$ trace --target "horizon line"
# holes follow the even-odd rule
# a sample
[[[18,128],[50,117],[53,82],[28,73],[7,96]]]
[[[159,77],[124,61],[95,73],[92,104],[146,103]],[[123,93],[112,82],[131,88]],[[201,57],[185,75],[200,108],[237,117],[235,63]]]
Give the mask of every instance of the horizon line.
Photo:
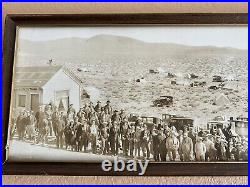
[[[135,38],[122,35],[103,34],[102,34],[98,34],[87,38],[78,36],[74,37],[62,37],[54,39],[44,40],[35,40],[24,38],[19,38],[20,40],[24,40],[32,42],[49,42],[61,40],[68,39],[74,39],[72,38],[79,39],[89,39],[93,38],[97,36],[103,36],[101,35],[107,36],[111,36],[127,38],[135,40],[146,43],[151,44],[166,44],[179,45],[189,47],[209,47],[224,48],[240,50],[244,51],[248,51],[248,48],[242,48],[227,46],[209,45],[189,45],[180,43],[166,42],[150,42]]]

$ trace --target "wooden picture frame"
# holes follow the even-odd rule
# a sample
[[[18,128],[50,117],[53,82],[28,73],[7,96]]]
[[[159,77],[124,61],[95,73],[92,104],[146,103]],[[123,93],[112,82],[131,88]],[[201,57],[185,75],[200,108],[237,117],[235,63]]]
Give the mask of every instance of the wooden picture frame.
[[[3,175],[56,175],[103,176],[107,175],[109,176],[126,175],[124,176],[138,175],[138,172],[116,172],[112,171],[108,172],[104,172],[101,167],[101,164],[89,163],[69,163],[41,162],[37,163],[27,162],[10,162],[6,161],[6,148],[7,143],[8,127],[11,93],[11,88],[13,69],[15,45],[16,33],[17,26],[33,26],[37,25],[42,26],[58,25],[69,26],[79,25],[84,26],[105,26],[109,25],[114,26],[118,25],[122,26],[129,25],[211,25],[248,25],[248,13],[201,13],[159,14],[155,14],[92,14],[70,15],[37,15],[33,14],[17,15],[7,15],[5,25],[3,56],[3,74],[2,78],[3,82],[3,96],[2,147],[3,147],[2,156]],[[208,175],[215,176],[240,176],[248,174],[248,162],[227,162],[185,163],[178,162],[176,163],[150,163],[144,176],[204,176]]]

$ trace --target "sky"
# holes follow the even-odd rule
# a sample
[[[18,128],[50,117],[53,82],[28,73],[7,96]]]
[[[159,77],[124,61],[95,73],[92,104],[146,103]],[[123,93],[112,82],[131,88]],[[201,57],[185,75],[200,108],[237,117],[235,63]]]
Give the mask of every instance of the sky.
[[[241,49],[248,49],[248,30],[247,26],[142,26],[133,26],[115,27],[108,27],[42,27],[19,27],[18,32],[19,39],[24,39],[34,41],[45,41],[72,37],[89,38],[93,36],[102,34],[124,36],[129,37],[147,42],[156,42],[173,43],[194,46],[208,46],[227,47],[231,47]]]

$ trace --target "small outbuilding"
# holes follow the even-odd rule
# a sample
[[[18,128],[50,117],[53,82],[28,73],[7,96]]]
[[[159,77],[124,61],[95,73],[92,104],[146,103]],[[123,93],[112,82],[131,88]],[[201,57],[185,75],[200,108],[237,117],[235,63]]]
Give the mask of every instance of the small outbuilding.
[[[13,85],[14,90],[13,94],[14,94],[13,98],[12,103],[14,107],[29,110],[36,112],[39,108],[40,105],[45,105],[49,103],[53,103],[56,107],[67,110],[70,104],[73,104],[73,107],[77,110],[79,110],[81,101],[81,79],[68,69],[64,67],[60,66],[43,66],[39,67],[16,67]]]

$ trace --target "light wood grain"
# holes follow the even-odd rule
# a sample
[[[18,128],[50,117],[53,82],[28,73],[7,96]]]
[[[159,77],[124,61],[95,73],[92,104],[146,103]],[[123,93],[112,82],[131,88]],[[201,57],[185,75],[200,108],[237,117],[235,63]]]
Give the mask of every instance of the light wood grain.
[[[57,13],[64,14],[97,13],[185,13],[192,13],[190,12],[203,13],[244,13],[248,12],[248,3],[3,3],[2,13],[3,29],[4,27],[4,21],[7,14],[53,14]],[[89,184],[146,184],[144,183],[153,184],[247,184],[247,177],[75,177],[43,176],[2,176],[3,184]]]

